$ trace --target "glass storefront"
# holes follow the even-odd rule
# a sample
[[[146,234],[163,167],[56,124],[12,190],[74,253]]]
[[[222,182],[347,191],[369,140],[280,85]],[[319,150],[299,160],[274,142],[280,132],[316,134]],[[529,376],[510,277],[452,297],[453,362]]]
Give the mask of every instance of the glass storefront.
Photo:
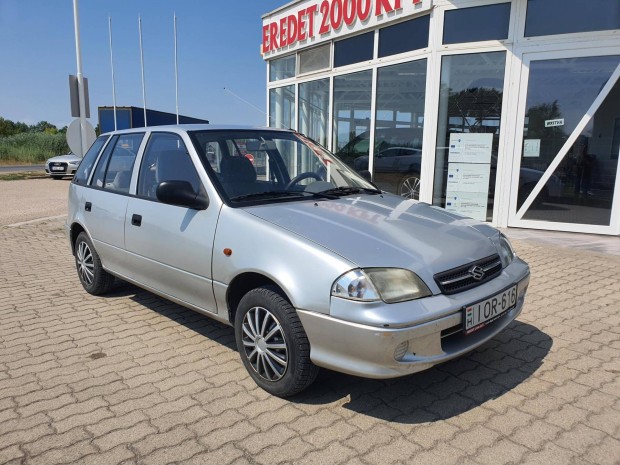
[[[620,56],[604,56],[534,61],[530,65],[524,132],[524,139],[521,160],[517,209],[521,207],[549,166],[558,156],[562,160],[522,218],[528,220],[597,225],[610,225],[614,188],[616,182],[620,133],[620,82],[616,82],[582,131],[578,131],[577,126],[588,111],[620,63]],[[569,146],[565,146],[571,137],[575,141]]]
[[[293,128],[295,124],[295,86],[292,85],[271,89],[269,92],[269,127],[286,128]]]
[[[346,163],[358,171],[363,170],[363,166],[368,164],[368,159],[370,142],[369,137],[371,125],[372,71],[368,70],[334,77],[333,128],[333,150]]]
[[[377,80],[373,177],[373,181],[380,188],[408,198],[419,199],[420,187],[425,98],[427,59],[379,68]]]
[[[326,147],[328,143],[329,96],[329,78],[299,84],[299,112],[298,131]]]
[[[454,212],[483,221],[492,221],[500,132],[500,125],[504,88],[506,52],[489,52],[470,54],[444,56],[442,60],[441,82],[438,117],[433,203]]]

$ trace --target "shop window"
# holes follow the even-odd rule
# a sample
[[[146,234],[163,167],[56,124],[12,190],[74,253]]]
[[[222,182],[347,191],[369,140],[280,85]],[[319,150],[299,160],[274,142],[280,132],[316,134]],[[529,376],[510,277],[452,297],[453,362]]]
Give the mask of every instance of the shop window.
[[[372,70],[366,70],[360,72],[334,77],[333,130],[333,151],[337,153],[345,163],[354,168],[364,161],[366,156],[366,164],[369,151],[369,140],[371,116],[372,76]]]
[[[299,52],[299,74],[303,74],[311,72],[318,71],[330,68],[330,54],[331,52],[330,43],[317,47],[305,50]]]
[[[430,15],[425,16],[380,29],[379,34],[379,48],[378,55],[380,58],[392,55],[420,49],[428,47]]]
[[[586,2],[582,0],[528,0],[525,31],[525,37],[584,32],[620,29],[620,3],[616,0],[590,0]]]
[[[356,63],[373,59],[374,45],[374,32],[370,32],[339,41],[334,42],[334,67],[338,67]]]
[[[523,215],[522,219],[609,226],[617,174],[620,136],[620,80],[616,82],[583,130],[575,134],[577,126],[600,93],[620,63],[620,56],[603,56],[533,61],[530,65],[522,154],[518,188],[517,211],[521,207],[557,155],[562,157],[562,161]],[[571,135],[575,141],[567,151],[564,146]]]
[[[378,69],[373,170],[373,180],[380,188],[407,198],[419,199],[419,195],[422,154],[422,140],[424,121],[427,59],[385,67]],[[369,169],[358,162],[357,169]]]
[[[279,128],[294,128],[295,118],[295,86],[293,85],[269,89],[269,126]]]
[[[442,62],[435,165],[433,203],[454,212],[483,221],[492,221],[492,217],[496,186],[497,163],[499,152],[506,52],[488,52],[461,55],[443,56]]]
[[[280,80],[294,77],[295,75],[296,58],[295,55],[289,56],[269,61],[269,81],[272,82]]]
[[[501,3],[499,4],[450,10],[445,12],[444,19],[443,44],[450,44],[494,40],[503,40],[508,38],[511,3]]]
[[[328,125],[329,111],[329,78],[299,84],[299,115],[298,130],[312,139],[324,146],[327,146]]]

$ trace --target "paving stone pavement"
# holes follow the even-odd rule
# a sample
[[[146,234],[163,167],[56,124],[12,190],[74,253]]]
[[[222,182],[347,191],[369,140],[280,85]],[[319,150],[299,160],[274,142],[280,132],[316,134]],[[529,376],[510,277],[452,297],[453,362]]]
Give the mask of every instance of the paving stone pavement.
[[[524,313],[506,331],[470,355],[419,374],[395,380],[373,382],[323,370],[313,388],[287,401],[269,396],[253,384],[237,356],[232,329],[127,284],[121,284],[108,297],[91,297],[81,289],[62,229],[61,219],[0,229],[0,464],[221,464],[336,463],[369,464],[407,463],[422,464],[620,464],[620,257],[515,240],[516,251],[531,264],[532,277]]]

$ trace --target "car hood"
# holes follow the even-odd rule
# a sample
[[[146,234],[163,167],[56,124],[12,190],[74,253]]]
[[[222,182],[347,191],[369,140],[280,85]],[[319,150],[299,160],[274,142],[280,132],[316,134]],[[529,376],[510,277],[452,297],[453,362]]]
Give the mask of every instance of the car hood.
[[[422,277],[432,280],[432,275],[498,253],[494,242],[498,236],[498,231],[490,226],[451,213],[439,208],[413,200],[409,200],[389,194],[350,196],[333,200],[305,201],[249,207],[245,210],[257,217],[304,237],[336,253],[359,267],[394,267],[410,269]]]
[[[47,162],[67,162],[78,161],[78,163],[81,159],[80,157],[74,154],[68,154],[66,155],[61,155],[53,157],[48,159]]]

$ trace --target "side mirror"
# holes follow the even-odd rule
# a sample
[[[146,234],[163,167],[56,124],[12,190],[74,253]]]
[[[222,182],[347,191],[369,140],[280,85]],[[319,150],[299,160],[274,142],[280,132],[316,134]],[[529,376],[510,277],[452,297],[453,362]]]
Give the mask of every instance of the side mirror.
[[[207,197],[202,193],[196,193],[190,183],[186,181],[180,181],[174,180],[172,181],[166,181],[159,183],[156,189],[156,195],[158,200],[163,203],[173,205],[185,207],[198,210],[203,210],[207,208],[209,203]]]

